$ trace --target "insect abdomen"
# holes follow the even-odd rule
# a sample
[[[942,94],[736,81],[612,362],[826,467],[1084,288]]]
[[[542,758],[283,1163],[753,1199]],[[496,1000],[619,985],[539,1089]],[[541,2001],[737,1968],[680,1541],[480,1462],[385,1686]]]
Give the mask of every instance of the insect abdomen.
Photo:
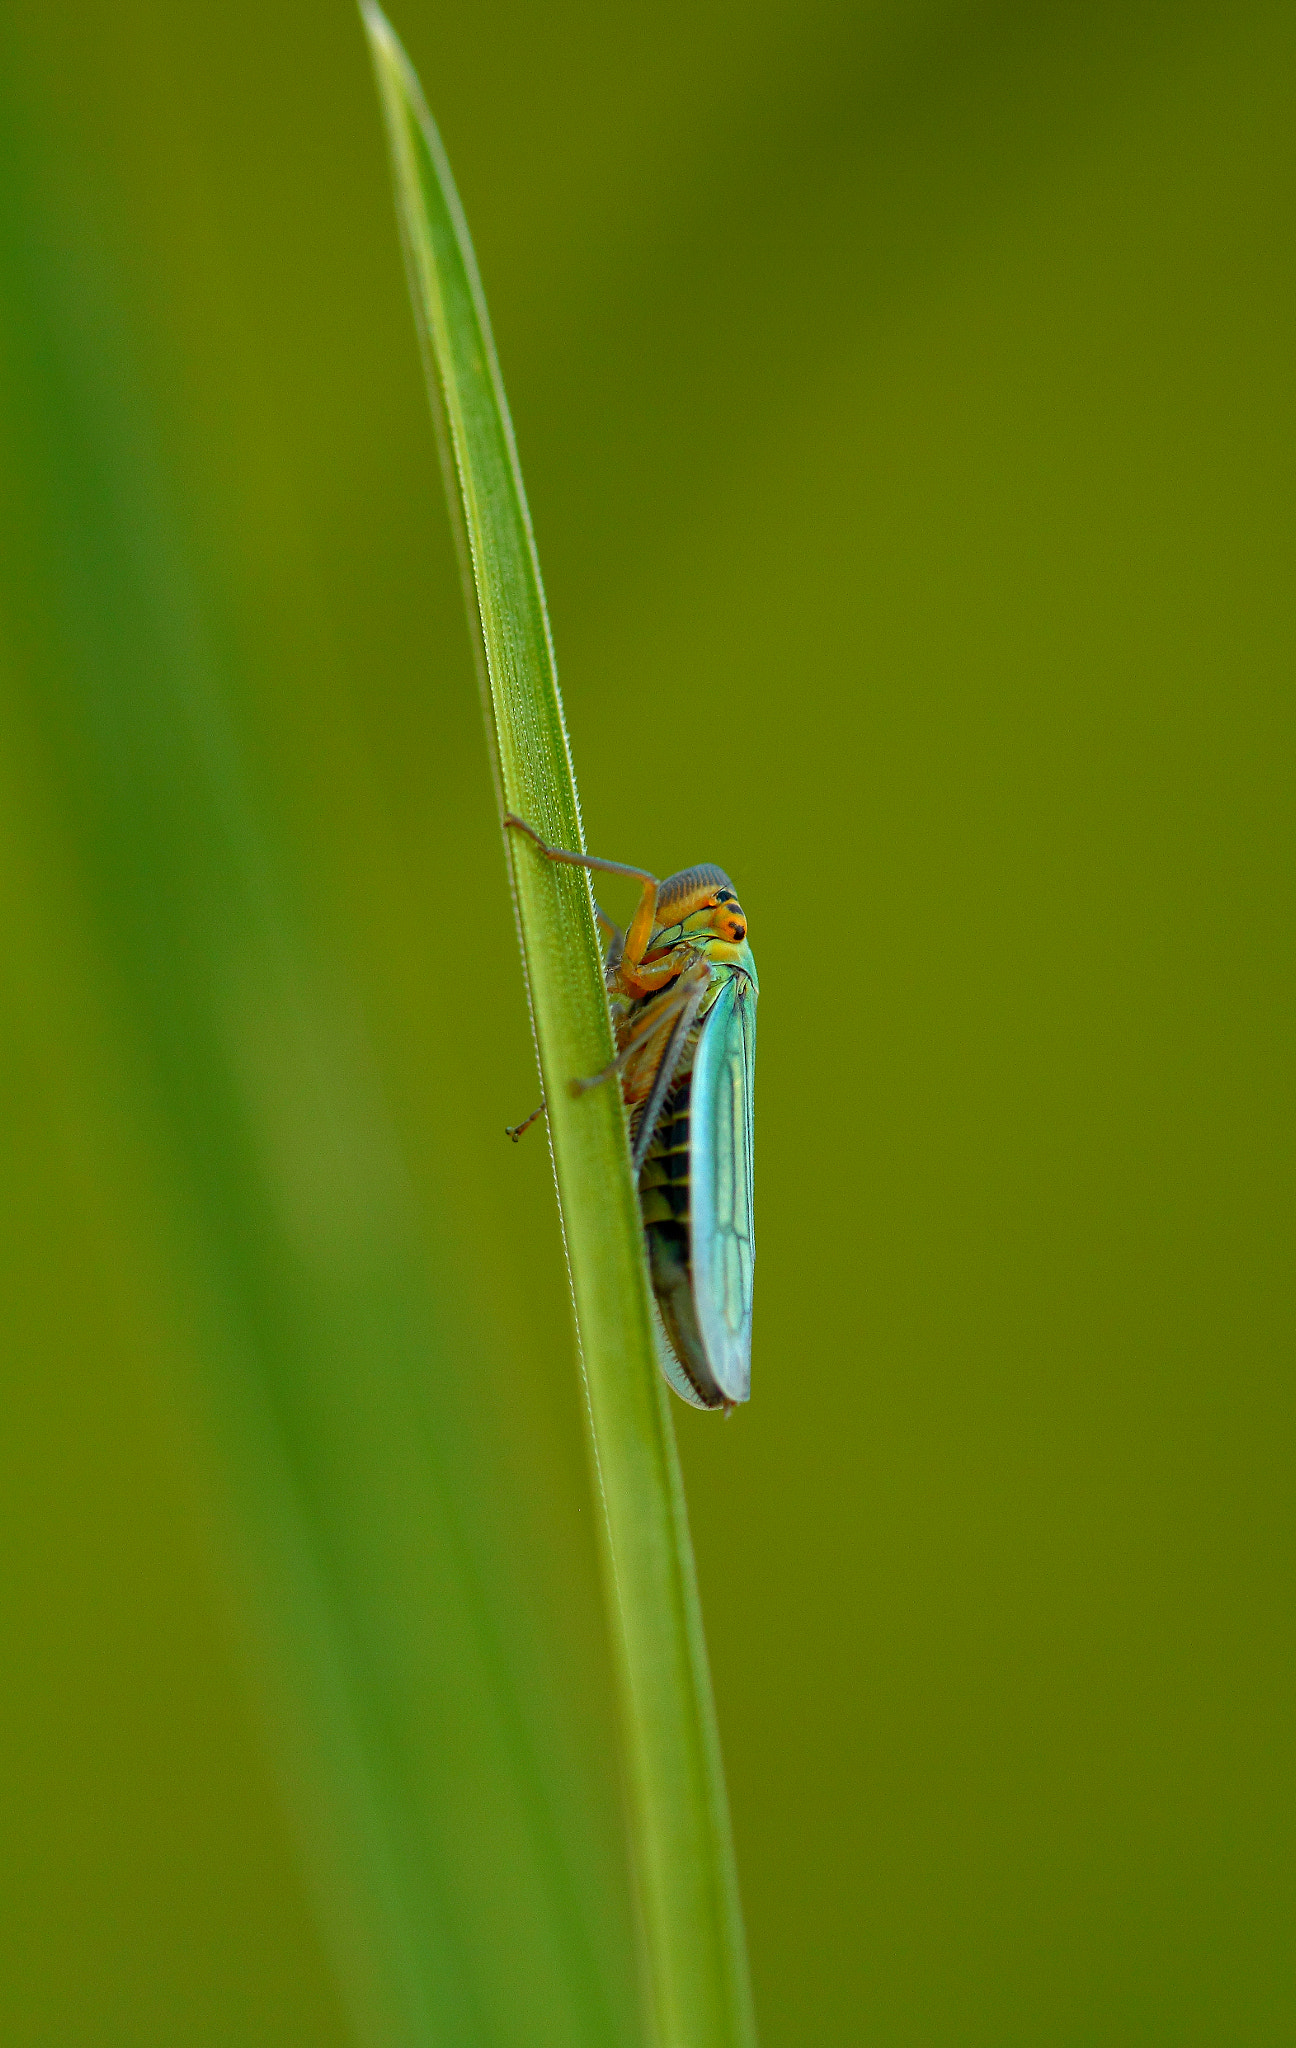
[[[652,1284],[666,1334],[677,1360],[703,1407],[723,1406],[724,1397],[711,1376],[696,1316],[691,1259],[690,1101],[692,1076],[687,1074],[670,1090],[640,1172],[639,1191]]]
[[[685,1075],[668,1093],[640,1172],[639,1187],[645,1227],[653,1225],[682,1224],[686,1232],[689,1220],[690,1173],[689,1160],[691,1075]]]

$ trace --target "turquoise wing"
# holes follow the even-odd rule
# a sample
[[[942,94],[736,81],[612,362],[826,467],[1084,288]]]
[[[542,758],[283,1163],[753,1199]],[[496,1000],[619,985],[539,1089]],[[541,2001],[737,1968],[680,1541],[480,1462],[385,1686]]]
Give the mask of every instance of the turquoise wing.
[[[735,970],[707,1012],[700,1035],[693,1071],[691,1099],[691,1266],[697,1324],[711,1372],[726,1401],[739,1402],[749,1399],[754,1260],[753,1191],[753,1099],[757,987],[753,976]]]

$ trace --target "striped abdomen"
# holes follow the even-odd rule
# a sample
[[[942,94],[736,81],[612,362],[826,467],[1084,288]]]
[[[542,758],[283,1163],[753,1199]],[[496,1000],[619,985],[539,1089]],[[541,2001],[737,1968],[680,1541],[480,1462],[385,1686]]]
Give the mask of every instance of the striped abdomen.
[[[639,1191],[651,1277],[658,1307],[673,1352],[702,1406],[723,1406],[724,1400],[710,1373],[697,1321],[692,1282],[690,1129],[692,1073],[679,1080],[669,1092],[640,1171]]]

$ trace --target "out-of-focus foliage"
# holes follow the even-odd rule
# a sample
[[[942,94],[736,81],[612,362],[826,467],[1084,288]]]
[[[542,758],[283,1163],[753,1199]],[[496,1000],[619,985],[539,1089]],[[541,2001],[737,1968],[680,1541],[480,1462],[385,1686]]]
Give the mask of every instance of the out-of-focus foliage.
[[[5,190],[4,640],[9,780],[9,1024],[17,1143],[9,1164],[11,1540],[27,1610],[12,1626],[15,1797],[5,1863],[21,1943],[10,1948],[10,2039],[300,2039],[303,2026],[382,2048],[469,2041],[634,2039],[634,1957],[590,1643],[566,1622],[556,1570],[572,1540],[545,1494],[547,1460],[493,1421],[509,1347],[464,1323],[391,1106],[361,987],[307,890],[281,795],[238,731],[236,693],[257,674],[217,566],[202,559],[132,370],[102,252],[70,213],[48,203],[13,151]],[[206,1690],[213,1665],[224,1699],[192,1725],[186,1694]],[[277,1868],[270,1926],[262,1928],[268,1861]],[[107,1822],[94,1793],[101,1782],[119,1805]],[[171,1522],[194,1555],[176,1560]]]
[[[1290,1948],[1291,522],[1295,34],[1278,6],[829,6],[438,9],[413,0],[396,21],[437,107],[480,253],[538,530],[591,847],[659,870],[718,859],[741,886],[762,968],[755,1399],[730,1425],[679,1415],[766,2042],[1286,2044],[1296,2019]],[[544,1151],[502,1143],[535,1088],[475,697],[359,27],[346,8],[78,4],[15,14],[5,68],[23,172],[7,185],[3,839],[11,1130],[5,1500],[12,1917],[6,2039],[339,2042],[406,1977],[369,1863],[422,1756],[425,1832],[401,1852],[457,1873],[459,1956],[499,1958],[477,2039],[509,2038],[509,1997],[543,1999],[553,2039],[600,1985],[626,2030],[632,1972],[591,1521],[564,1279]],[[463,1619],[421,1646],[402,1730],[329,1719],[327,1647],[434,1586]],[[318,1506],[329,1449],[369,1429],[374,1511],[334,1542]],[[451,1680],[496,1644],[518,1719],[492,1735]],[[270,1444],[255,1498],[283,1504],[252,1554],[231,1549],[247,1442]],[[289,1575],[297,1529],[329,1560],[328,1598]],[[394,1528],[415,1464],[445,1519]],[[328,1309],[315,1367],[302,1272],[322,1272]],[[371,1258],[404,1320],[365,1322]],[[370,1787],[349,1835],[321,1785]],[[285,1774],[284,1698],[316,1744]],[[538,1846],[548,1839],[574,1887],[565,1920]],[[230,1331],[251,1331],[262,1376],[234,1373]],[[437,1425],[380,1454],[419,1400]],[[372,1675],[393,1638],[367,1637],[354,1669]],[[363,1358],[373,1408],[341,1368]]]

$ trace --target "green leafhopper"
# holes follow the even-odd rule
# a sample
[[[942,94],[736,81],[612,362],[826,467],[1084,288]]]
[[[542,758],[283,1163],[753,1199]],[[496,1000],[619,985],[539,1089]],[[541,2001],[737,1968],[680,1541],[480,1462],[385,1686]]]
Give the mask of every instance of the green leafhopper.
[[[526,822],[509,814],[504,823],[527,834],[549,859],[636,879],[644,886],[639,906],[625,933],[598,913],[610,932],[605,973],[618,1051],[604,1073],[571,1084],[577,1093],[617,1075],[629,1114],[633,1158],[658,1321],[658,1352],[663,1373],[676,1392],[696,1407],[728,1409],[749,1398],[754,1256],[753,1199],[753,1086],[758,982],[743,910],[727,874],[708,864],[660,880],[639,868],[549,847]]]

